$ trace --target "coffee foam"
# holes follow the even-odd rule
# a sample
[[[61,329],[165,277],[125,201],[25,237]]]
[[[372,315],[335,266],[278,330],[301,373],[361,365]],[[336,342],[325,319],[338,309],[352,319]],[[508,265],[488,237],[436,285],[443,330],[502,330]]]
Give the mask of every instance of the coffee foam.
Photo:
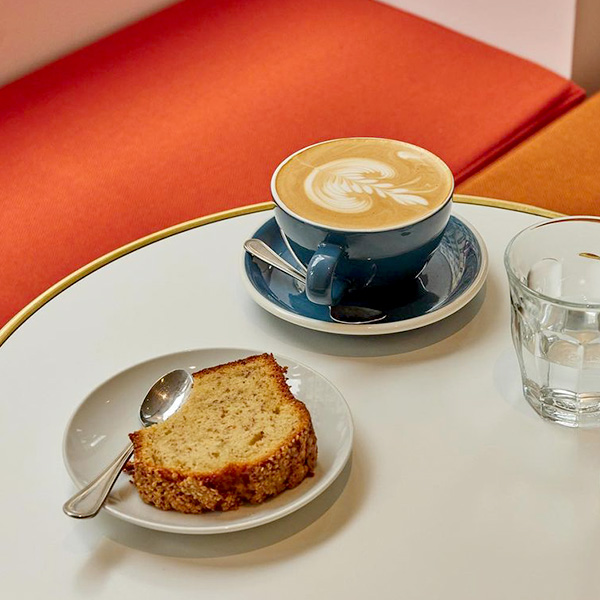
[[[274,189],[281,202],[294,213],[303,218],[329,226],[351,229],[375,229],[392,227],[419,220],[439,208],[449,197],[453,188],[453,178],[449,168],[437,157],[424,149],[398,141],[375,138],[349,138],[326,142],[309,147],[292,156],[280,166],[274,177]]]

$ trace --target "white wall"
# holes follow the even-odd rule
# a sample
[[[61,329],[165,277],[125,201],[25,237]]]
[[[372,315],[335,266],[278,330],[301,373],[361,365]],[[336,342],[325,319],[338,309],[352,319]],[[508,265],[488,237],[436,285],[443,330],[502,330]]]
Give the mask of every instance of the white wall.
[[[590,94],[600,90],[600,0],[378,0],[385,3],[413,13],[532,61],[576,82]]]
[[[573,52],[573,37],[575,26],[576,0],[380,0],[385,3],[418,15],[537,63],[568,78],[570,77]]]

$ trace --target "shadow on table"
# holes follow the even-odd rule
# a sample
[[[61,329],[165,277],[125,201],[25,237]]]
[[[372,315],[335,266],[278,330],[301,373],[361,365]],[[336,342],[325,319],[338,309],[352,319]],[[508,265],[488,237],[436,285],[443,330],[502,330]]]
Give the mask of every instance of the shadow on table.
[[[102,511],[95,519],[80,523],[77,534],[86,546],[91,546],[88,560],[78,576],[82,589],[94,586],[110,573],[127,548],[156,555],[177,558],[222,558],[245,554],[243,561],[244,566],[280,561],[306,550],[335,535],[359,512],[366,492],[370,487],[367,480],[370,469],[363,464],[365,457],[358,452],[356,442],[353,456],[332,485],[308,505],[277,521],[244,531],[211,535],[180,535],[146,529],[121,521]],[[238,562],[229,560],[225,563],[210,563],[214,566],[230,567],[239,566]],[[114,542],[121,547],[121,551],[113,544],[106,542]]]
[[[496,294],[495,283],[489,280],[475,297],[475,298],[459,311],[437,323],[409,331],[383,335],[357,336],[333,334],[311,330],[283,321],[257,306],[252,306],[252,320],[260,329],[271,332],[284,342],[327,355],[364,357],[387,356],[412,352],[438,343],[454,335],[466,326],[479,312],[491,287]],[[485,335],[485,328],[491,324],[483,320],[479,325],[479,335]]]

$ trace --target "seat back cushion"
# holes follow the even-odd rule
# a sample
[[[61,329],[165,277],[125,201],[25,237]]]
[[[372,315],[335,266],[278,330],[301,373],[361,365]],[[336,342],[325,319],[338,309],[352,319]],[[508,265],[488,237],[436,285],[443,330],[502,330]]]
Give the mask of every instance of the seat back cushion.
[[[458,189],[462,193],[504,199],[533,205],[568,214],[583,214],[600,215],[600,92],[555,121],[484,169],[465,181]]]
[[[55,282],[91,260],[144,235],[208,213],[268,200],[270,175],[281,160],[299,148],[321,140],[354,135],[390,137],[422,145],[444,158],[460,181],[581,100],[584,92],[571,82],[536,65],[399,10],[370,0],[296,0],[199,1],[179,3],[0,89],[0,127],[1,251],[0,324]]]

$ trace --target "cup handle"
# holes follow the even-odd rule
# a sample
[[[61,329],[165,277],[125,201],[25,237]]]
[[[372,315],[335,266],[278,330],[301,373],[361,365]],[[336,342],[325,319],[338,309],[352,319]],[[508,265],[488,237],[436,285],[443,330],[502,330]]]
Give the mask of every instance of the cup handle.
[[[344,253],[344,249],[340,246],[332,243],[322,242],[317,248],[307,267],[306,294],[310,301],[318,304],[331,306],[337,304],[347,288],[347,282],[335,277],[335,272],[337,264]]]

